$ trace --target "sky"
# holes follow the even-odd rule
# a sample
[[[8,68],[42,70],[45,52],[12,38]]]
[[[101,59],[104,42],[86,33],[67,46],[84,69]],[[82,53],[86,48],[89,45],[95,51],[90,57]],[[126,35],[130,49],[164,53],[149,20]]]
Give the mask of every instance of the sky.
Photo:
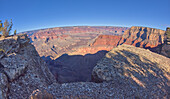
[[[12,31],[17,30],[17,32],[21,32],[26,31],[39,29],[55,27],[70,26],[123,26],[127,27],[136,26],[141,26],[161,29],[164,30],[169,26],[170,28],[170,0],[0,0],[0,18],[3,22],[7,19],[8,20],[12,19],[13,21],[13,27]]]

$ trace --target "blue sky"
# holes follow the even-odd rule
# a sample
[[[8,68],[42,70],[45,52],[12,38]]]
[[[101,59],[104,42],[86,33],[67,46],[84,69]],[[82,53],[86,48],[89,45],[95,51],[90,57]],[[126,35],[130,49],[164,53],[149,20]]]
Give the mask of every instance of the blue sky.
[[[161,29],[165,30],[167,26],[170,26],[170,0],[0,0],[0,20],[5,21],[5,19],[9,19],[8,20],[12,19],[13,21],[13,32],[16,28],[18,33],[19,32],[37,29],[48,28],[52,27],[69,26],[85,25],[92,26],[102,26],[100,25],[109,26],[143,26]]]

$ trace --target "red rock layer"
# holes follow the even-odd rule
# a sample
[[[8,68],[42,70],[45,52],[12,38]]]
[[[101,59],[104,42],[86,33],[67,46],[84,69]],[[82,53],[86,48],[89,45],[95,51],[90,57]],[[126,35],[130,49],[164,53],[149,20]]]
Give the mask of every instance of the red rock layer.
[[[164,43],[164,37],[165,31],[158,29],[151,28],[145,27],[131,27],[130,29],[125,31],[120,42],[118,43],[120,44],[124,44],[133,45],[137,47],[141,47],[145,48],[149,47],[150,48],[157,47],[159,45]]]
[[[117,45],[121,38],[121,36],[105,35],[102,35],[98,36],[98,38],[90,45],[93,46],[101,46],[102,45],[113,46],[113,47],[117,46]]]
[[[109,50],[113,49],[114,46],[93,46],[89,47],[84,47],[72,49],[76,51],[71,53],[71,54],[76,55],[80,55],[93,54],[98,53],[96,52],[104,50],[107,51],[111,51]]]
[[[155,48],[159,46],[159,45],[164,43],[164,39],[165,31],[157,29],[145,27],[132,27],[128,30],[126,30],[122,36],[105,35],[101,35],[97,37],[95,41],[91,44],[89,45],[93,48],[83,48],[80,50],[77,51],[84,53],[87,52],[91,52],[93,53],[100,50],[106,50],[108,51],[113,48],[119,45],[124,44],[132,45],[137,47],[148,48]],[[154,49],[153,51],[155,51],[159,53],[159,47],[158,49]]]
[[[106,35],[99,35],[95,40],[94,42],[90,44],[91,45],[87,47],[83,47],[72,49],[75,50],[74,54],[79,54],[84,55],[89,53],[92,54],[97,53],[97,52],[102,50],[109,51],[115,47],[116,47],[121,38],[121,36]]]

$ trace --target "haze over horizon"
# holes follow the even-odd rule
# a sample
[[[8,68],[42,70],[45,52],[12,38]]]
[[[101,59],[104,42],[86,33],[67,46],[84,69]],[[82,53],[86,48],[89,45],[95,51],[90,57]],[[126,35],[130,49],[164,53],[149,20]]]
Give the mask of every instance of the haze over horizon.
[[[0,9],[2,9],[0,18],[3,22],[7,19],[8,20],[12,19],[13,21],[13,31],[17,28],[17,32],[21,32],[26,31],[38,29],[57,27],[70,26],[123,26],[127,27],[136,26],[141,26],[161,29],[165,31],[166,27],[170,26],[170,17],[169,19],[170,13],[170,5],[169,7],[170,1],[168,0],[144,0],[140,1],[132,0],[80,0],[26,0],[0,0],[1,5]]]

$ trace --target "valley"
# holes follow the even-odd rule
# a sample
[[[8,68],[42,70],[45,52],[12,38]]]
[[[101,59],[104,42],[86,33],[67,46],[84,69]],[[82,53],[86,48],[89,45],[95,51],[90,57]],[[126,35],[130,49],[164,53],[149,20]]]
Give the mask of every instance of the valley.
[[[47,97],[51,99],[56,98],[94,98],[116,98],[120,97],[135,98],[143,97],[156,98],[165,98],[169,97],[168,90],[169,92],[169,78],[170,68],[169,50],[170,46],[168,42],[169,38],[169,28],[165,31],[157,29],[145,27],[132,27],[119,34],[110,35],[102,34],[100,35],[96,33],[97,36],[90,36],[93,34],[84,36],[86,33],[75,35],[61,36],[55,39],[51,37],[49,38],[34,37],[35,33],[31,35],[27,34],[20,34],[6,37],[0,36],[0,74],[0,84],[1,88],[0,93],[0,97],[3,99],[9,98],[10,99],[15,99],[19,97],[19,99],[28,98],[33,98]]]
[[[97,0],[0,0],[1,15],[0,18],[0,99],[170,99],[170,17],[170,0]]]
[[[32,31],[33,34],[29,34],[32,32],[25,32],[31,39],[32,43],[35,47],[42,59],[46,61],[50,70],[55,76],[56,80],[60,83],[77,82],[83,81],[84,82],[88,81],[87,82],[91,81],[91,76],[92,70],[98,61],[99,61],[104,57],[106,53],[115,47],[119,45],[125,44],[132,45],[138,47],[145,48],[157,53],[161,53],[162,45],[164,43],[164,39],[165,31],[157,29],[145,27],[130,27],[132,28],[122,27],[100,26],[99,27],[95,26],[76,26],[74,27],[60,27],[40,30]]]
[[[117,41],[113,39],[124,33],[124,31],[128,29],[127,27],[121,27],[101,26],[76,26],[72,27],[60,27],[47,29],[25,32],[31,39],[32,43],[35,47],[39,54],[46,62],[47,63],[50,70],[55,76],[56,80],[60,83],[77,82],[83,81],[83,82],[87,81],[91,81],[91,73],[93,68],[100,59],[109,51],[114,47],[115,47],[117,42]],[[98,40],[99,37],[103,41]],[[97,41],[102,42],[98,43],[99,42]],[[32,33],[34,34],[29,34]]]

